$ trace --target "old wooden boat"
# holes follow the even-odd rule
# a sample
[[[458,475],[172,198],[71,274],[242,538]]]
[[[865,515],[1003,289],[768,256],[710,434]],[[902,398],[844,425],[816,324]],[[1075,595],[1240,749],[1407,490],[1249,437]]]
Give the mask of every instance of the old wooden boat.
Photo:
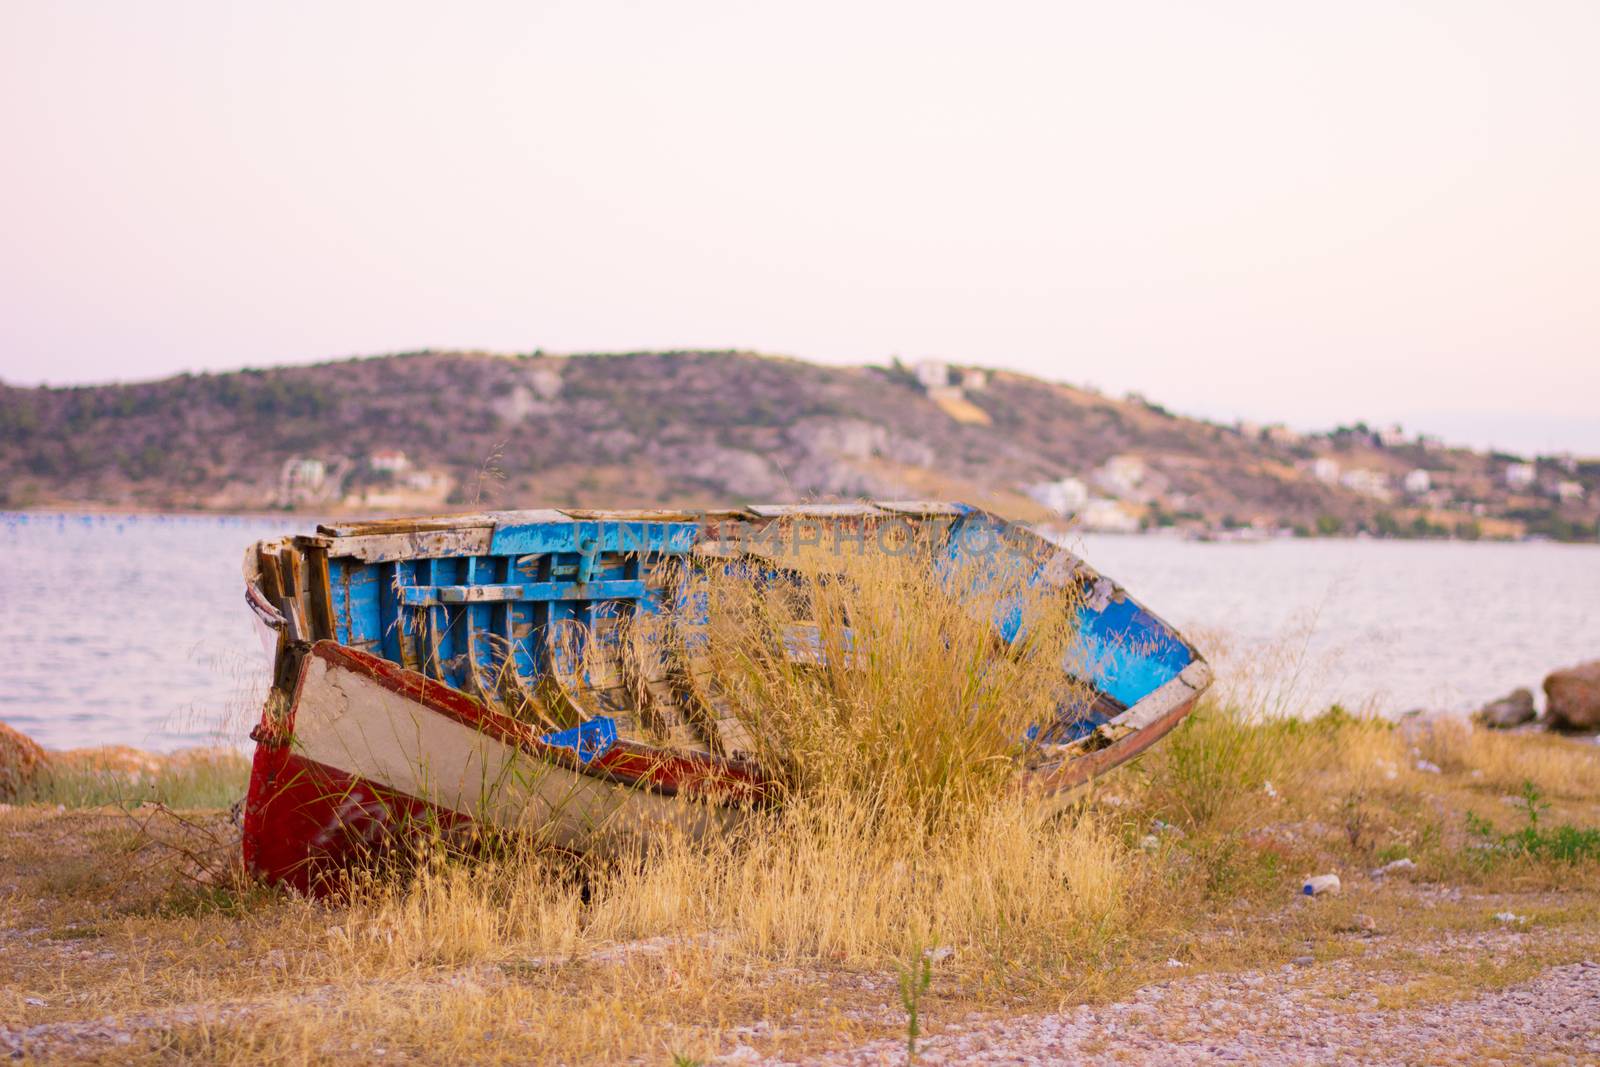
[[[256,544],[245,555],[246,600],[276,644],[274,678],[259,724],[244,823],[245,862],[256,875],[308,891],[421,827],[443,834],[536,832],[557,849],[613,851],[670,830],[697,836],[729,826],[770,797],[762,767],[747,752],[739,715],[711,698],[685,641],[645,658],[593,655],[619,620],[646,615],[692,618],[699,609],[679,592],[685,573],[731,560],[777,575],[786,567],[778,550],[845,532],[853,545],[872,544],[888,529],[914,530],[932,549],[930,566],[970,560],[1003,546],[1008,567],[1021,562],[1029,580],[1073,589],[1080,658],[1062,668],[1063,701],[1056,721],[1037,724],[1024,783],[1045,803],[1062,804],[1095,776],[1141,753],[1179,723],[1211,681],[1207,663],[1181,635],[1076,556],[1021,527],[966,505],[934,501],[759,507],[718,512],[534,510],[319,526],[316,534]],[[561,710],[561,724],[521,712],[535,706]],[[997,642],[1014,638],[1005,620],[996,619]]]

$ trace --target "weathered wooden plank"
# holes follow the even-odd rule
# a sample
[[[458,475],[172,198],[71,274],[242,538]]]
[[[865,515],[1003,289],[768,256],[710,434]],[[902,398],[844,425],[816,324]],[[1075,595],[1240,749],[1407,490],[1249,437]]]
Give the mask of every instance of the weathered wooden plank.
[[[311,639],[307,612],[300,553],[291,545],[284,545],[279,552],[278,559],[283,591],[283,613],[287,619],[290,641],[299,642]]]
[[[261,592],[268,602],[283,613],[284,585],[281,575],[277,555],[266,550],[264,545],[257,548],[257,570]]]
[[[879,516],[886,514],[873,504],[858,502],[854,503],[818,503],[775,505],[752,505],[747,509],[751,514],[763,518],[846,518]]]
[[[337,639],[327,549],[318,547],[304,550],[313,639]]]
[[[354,535],[334,538],[329,542],[329,553],[335,557],[350,557],[367,563],[388,562],[396,560],[481,555],[488,554],[493,530],[491,526],[454,529]]]
[[[895,514],[909,516],[941,516],[956,517],[967,513],[972,509],[968,506],[957,502],[933,501],[876,501],[875,506],[881,510]]]
[[[411,518],[368,520],[344,523],[318,525],[317,533],[326,537],[339,538],[353,536],[404,534],[476,527],[492,527],[495,523],[494,517],[486,513],[430,516]]]
[[[711,522],[747,516],[746,512],[740,509],[672,509],[668,508],[614,509],[577,509],[567,508],[560,512],[578,521],[653,522],[671,523],[686,522],[690,523]]]

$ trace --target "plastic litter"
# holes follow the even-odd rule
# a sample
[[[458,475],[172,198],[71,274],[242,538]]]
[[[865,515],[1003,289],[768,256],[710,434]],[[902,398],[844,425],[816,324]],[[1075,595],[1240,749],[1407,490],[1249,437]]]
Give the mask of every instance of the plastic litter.
[[[604,754],[616,743],[618,737],[615,720],[607,716],[598,716],[577,726],[543,735],[541,740],[550,745],[571,749],[577,756],[580,762],[586,765]]]
[[[1307,879],[1302,885],[1302,894],[1309,896],[1316,896],[1326,894],[1334,895],[1340,893],[1341,885],[1339,877],[1335,874],[1325,874]]]

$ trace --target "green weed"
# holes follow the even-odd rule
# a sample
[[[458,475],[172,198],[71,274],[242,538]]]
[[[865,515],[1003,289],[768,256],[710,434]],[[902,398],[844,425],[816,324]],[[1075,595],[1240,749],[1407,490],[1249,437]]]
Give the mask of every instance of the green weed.
[[[1489,864],[1508,858],[1517,857],[1567,864],[1575,864],[1600,861],[1600,828],[1567,826],[1540,827],[1540,817],[1551,807],[1535,783],[1529,780],[1523,782],[1520,798],[1527,824],[1509,833],[1500,833],[1485,819],[1469,811],[1466,816],[1467,831],[1475,840],[1471,846],[1482,863]]]

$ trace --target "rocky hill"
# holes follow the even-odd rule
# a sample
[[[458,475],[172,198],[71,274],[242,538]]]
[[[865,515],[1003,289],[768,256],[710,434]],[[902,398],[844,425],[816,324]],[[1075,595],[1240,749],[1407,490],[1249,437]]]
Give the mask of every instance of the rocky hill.
[[[1361,426],[1305,437],[1279,427],[1225,426],[1177,416],[1140,397],[1115,398],[1014,373],[950,366],[833,367],[737,352],[675,352],[570,356],[423,352],[276,369],[179,376],[154,382],[70,388],[0,388],[0,507],[88,506],[369,513],[479,507],[704,505],[860,496],[965,498],[1036,520],[1062,514],[1101,528],[1177,526],[1208,532],[1249,529],[1399,535],[1594,537],[1600,513],[1600,461],[1485,455]]]

